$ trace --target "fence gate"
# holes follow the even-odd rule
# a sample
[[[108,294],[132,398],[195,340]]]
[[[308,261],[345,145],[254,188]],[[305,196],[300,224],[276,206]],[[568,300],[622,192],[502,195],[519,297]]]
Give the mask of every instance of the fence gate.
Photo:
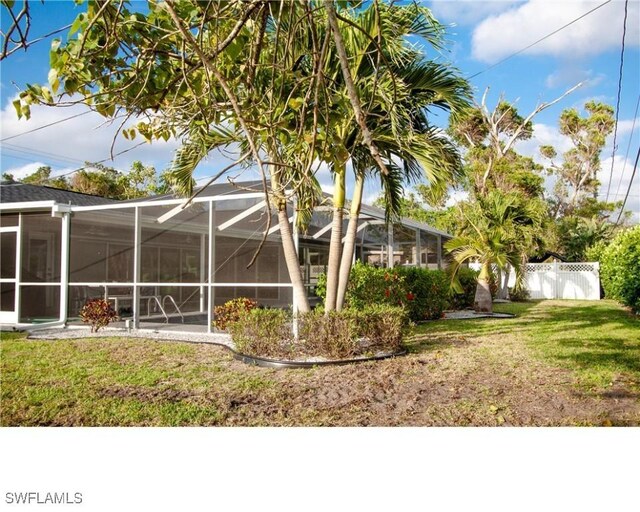
[[[600,300],[599,262],[565,263],[530,263],[525,266],[525,275],[526,285],[532,299],[573,299]]]

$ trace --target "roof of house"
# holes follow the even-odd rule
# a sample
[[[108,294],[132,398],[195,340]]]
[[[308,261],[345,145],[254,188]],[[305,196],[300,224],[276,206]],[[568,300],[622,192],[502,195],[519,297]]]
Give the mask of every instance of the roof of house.
[[[53,201],[63,204],[71,204],[77,206],[89,206],[113,203],[118,201],[104,197],[59,189],[51,187],[20,183],[2,183],[0,186],[0,203],[11,203],[41,201]]]

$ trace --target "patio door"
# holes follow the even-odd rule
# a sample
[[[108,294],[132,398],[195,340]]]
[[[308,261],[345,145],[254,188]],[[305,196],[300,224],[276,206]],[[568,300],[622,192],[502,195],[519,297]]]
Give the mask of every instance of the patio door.
[[[0,229],[0,323],[18,323],[18,317],[19,291],[17,284],[17,276],[19,261],[19,244],[18,227],[5,227]]]

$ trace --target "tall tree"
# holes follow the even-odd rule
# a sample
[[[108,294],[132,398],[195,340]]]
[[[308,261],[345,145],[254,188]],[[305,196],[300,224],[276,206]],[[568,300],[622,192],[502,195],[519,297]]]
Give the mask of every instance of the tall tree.
[[[434,107],[457,113],[468,106],[469,86],[451,66],[425,60],[423,53],[407,43],[408,37],[419,38],[432,47],[441,48],[443,27],[435,20],[428,9],[416,5],[399,6],[374,3],[366,9],[334,12],[337,23],[331,25],[333,34],[339,29],[341,47],[336,40],[336,51],[329,54],[328,67],[337,94],[348,97],[351,104],[362,104],[353,107],[356,123],[347,109],[334,125],[334,143],[337,148],[330,163],[334,177],[333,224],[327,277],[326,310],[342,308],[352,262],[365,178],[377,174],[383,187],[387,218],[398,215],[403,183],[426,177],[433,188],[443,190],[460,176],[461,164],[455,147],[429,123],[427,112]],[[346,202],[346,163],[351,160],[355,183],[350,202],[349,222],[343,244],[343,212]],[[362,123],[366,124],[366,134],[361,127]],[[358,94],[353,95],[353,86]]]
[[[598,196],[600,185],[597,174],[601,169],[600,157],[606,143],[606,139],[613,131],[615,124],[613,107],[596,101],[590,101],[583,106],[587,115],[582,116],[576,108],[563,109],[559,119],[560,133],[569,138],[573,146],[561,156],[561,160],[557,162],[558,152],[552,145],[540,146],[540,153],[549,160],[548,171],[555,179],[553,194],[550,200],[552,218],[554,219],[557,236],[553,249],[572,261],[584,261],[588,248],[601,241],[611,240],[615,230],[609,218],[620,205],[613,202],[599,201]]]
[[[314,169],[315,162],[332,160],[329,155],[336,153],[336,123],[345,114],[356,121],[357,130],[348,127],[373,164],[385,177],[389,175],[389,157],[381,152],[371,128],[381,121],[371,116],[370,98],[380,98],[382,93],[360,94],[366,82],[358,80],[358,69],[352,70],[349,58],[384,63],[385,32],[394,30],[394,19],[363,39],[369,49],[366,55],[347,54],[352,38],[367,34],[353,16],[362,8],[357,5],[347,21],[347,10],[335,11],[333,3],[253,0],[245,2],[198,2],[194,0],[178,0],[163,2],[150,2],[144,11],[133,4],[91,1],[72,25],[67,42],[53,41],[48,86],[29,85],[15,105],[19,115],[29,117],[29,105],[35,102],[50,104],[75,103],[76,97],[104,116],[122,119],[121,128],[130,139],[137,133],[148,139],[179,137],[184,143],[173,164],[172,180],[186,194],[192,193],[192,174],[196,164],[216,147],[241,147],[235,166],[253,165],[261,173],[267,204],[276,211],[285,256],[299,309],[308,311],[308,303],[289,223],[288,203],[294,200],[298,222],[307,221],[319,195]],[[369,75],[371,91],[394,89],[386,104],[395,101],[394,81],[398,78],[390,72]],[[377,0],[369,15],[376,17],[388,7]],[[436,89],[433,106],[446,105]],[[266,215],[265,236],[270,229],[271,215]],[[389,11],[406,12],[396,6],[388,6]],[[132,127],[126,123],[132,119],[139,121]],[[400,119],[392,116],[390,122],[396,125]],[[63,91],[64,102],[55,96]],[[400,40],[389,37],[393,45]]]

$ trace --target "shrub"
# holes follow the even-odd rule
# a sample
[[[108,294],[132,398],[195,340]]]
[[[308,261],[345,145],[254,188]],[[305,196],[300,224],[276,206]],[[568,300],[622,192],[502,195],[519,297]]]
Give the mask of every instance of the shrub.
[[[385,304],[395,306],[402,306],[406,302],[408,290],[405,284],[404,277],[399,274],[396,268],[391,269],[375,267],[361,262],[356,262],[351,269],[345,300],[345,306],[356,309],[362,309],[371,304]]]
[[[397,267],[396,271],[404,280],[406,292],[404,303],[409,317],[413,322],[424,320],[441,318],[444,310],[449,306],[448,298],[449,280],[445,272],[438,270],[430,270],[417,267]]]
[[[479,272],[467,267],[462,267],[458,269],[457,277],[462,289],[462,293],[456,293],[452,291],[450,298],[450,307],[457,310],[471,308],[473,308],[477,283],[477,279]]]
[[[600,276],[607,297],[612,298],[631,308],[635,313],[640,313],[640,226],[636,226],[617,235],[601,254]]]
[[[235,321],[230,321],[227,326],[237,350],[244,354],[265,357],[287,358],[291,356],[293,349],[293,342],[290,321],[290,315],[287,311],[280,309],[256,309],[242,310]]]
[[[322,356],[335,359],[344,359],[362,355],[366,353],[389,352],[396,352],[401,348],[403,335],[409,323],[405,308],[378,304],[378,305],[367,306],[360,310],[354,309],[346,309],[339,312],[333,311],[326,315],[319,309],[300,317],[300,337],[303,344],[302,349],[307,355]]]
[[[232,322],[237,322],[242,313],[253,310],[259,306],[256,301],[252,299],[242,297],[231,300],[220,306],[216,306],[214,309],[214,317],[213,326],[217,329],[222,330],[226,330]]]
[[[439,318],[448,305],[448,278],[444,272],[416,267],[397,267],[390,269],[374,267],[357,261],[351,269],[349,282],[345,299],[345,306],[350,309],[361,310],[375,304],[383,304],[388,306],[405,307],[411,321]],[[326,278],[322,275],[319,281],[324,284],[316,288],[320,297],[324,300]]]
[[[509,296],[511,301],[516,302],[527,302],[530,298],[530,294],[528,289],[524,286],[516,286],[509,289]]]
[[[359,310],[348,309],[338,312],[334,311],[326,315],[319,309],[307,314],[301,314],[299,320],[299,342],[294,341],[291,329],[291,316],[287,311],[276,309],[257,309],[241,312],[237,321],[230,322],[228,328],[237,350],[244,354],[260,357],[288,359],[311,357],[321,357],[329,359],[346,359],[368,354],[382,352],[396,352],[401,348],[403,335],[409,323],[404,308],[381,305],[376,305]]]
[[[108,300],[97,298],[93,299],[89,299],[82,308],[80,312],[80,317],[84,323],[91,323],[91,332],[96,332],[101,328],[107,326],[111,320],[117,318],[117,314]]]
[[[358,347],[358,327],[357,320],[350,310],[346,310],[339,312],[333,311],[325,315],[322,310],[317,309],[312,312],[301,316],[299,326],[299,336],[304,345],[303,349],[307,355],[316,356],[322,356],[334,359],[346,359],[356,355]]]
[[[372,305],[358,312],[359,318],[357,318],[360,329],[359,335],[368,339],[370,349],[378,351],[387,351],[394,352],[401,349],[403,336],[410,324],[406,310],[402,308],[382,305]]]

